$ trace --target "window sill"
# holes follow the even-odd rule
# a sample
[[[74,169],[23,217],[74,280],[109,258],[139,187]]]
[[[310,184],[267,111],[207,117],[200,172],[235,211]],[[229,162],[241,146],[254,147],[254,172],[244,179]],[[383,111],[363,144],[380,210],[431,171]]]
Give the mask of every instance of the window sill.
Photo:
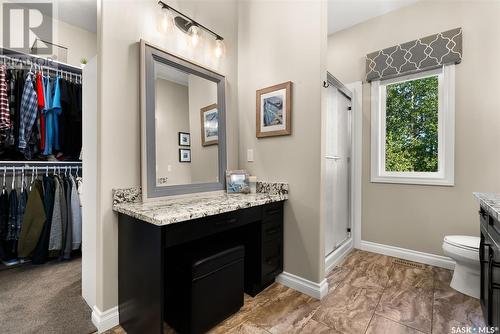
[[[380,176],[372,176],[370,182],[373,183],[378,183],[401,184],[419,185],[436,186],[444,186],[451,187],[455,185],[453,179],[437,178],[410,177]]]

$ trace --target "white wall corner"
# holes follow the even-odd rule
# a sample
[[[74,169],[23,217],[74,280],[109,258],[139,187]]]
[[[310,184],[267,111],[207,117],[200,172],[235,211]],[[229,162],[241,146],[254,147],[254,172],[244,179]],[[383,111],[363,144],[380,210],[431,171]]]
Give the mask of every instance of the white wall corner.
[[[319,283],[314,282],[292,274],[284,272],[277,277],[276,278],[276,282],[280,283],[290,288],[298,291],[312,297],[317,299],[321,299],[327,295],[328,291],[328,284],[326,279]]]
[[[119,317],[118,306],[116,306],[103,312],[99,310],[98,306],[94,306],[92,312],[92,316],[91,318],[92,322],[96,327],[99,333],[105,332],[105,331],[110,329],[118,325],[119,325]]]
[[[455,266],[455,261],[448,257],[444,256],[421,252],[417,251],[393,246],[381,244],[362,240],[360,249],[366,251],[372,252],[395,257],[407,260],[426,264],[447,269],[453,270]]]

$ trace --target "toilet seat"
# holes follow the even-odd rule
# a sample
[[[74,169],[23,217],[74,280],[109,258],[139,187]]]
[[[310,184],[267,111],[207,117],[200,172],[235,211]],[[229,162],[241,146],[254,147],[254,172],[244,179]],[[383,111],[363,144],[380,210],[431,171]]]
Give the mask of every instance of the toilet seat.
[[[445,236],[444,241],[444,243],[446,243],[452,246],[467,250],[474,251],[479,251],[480,239],[479,237],[468,236],[458,235],[452,235],[450,236]]]

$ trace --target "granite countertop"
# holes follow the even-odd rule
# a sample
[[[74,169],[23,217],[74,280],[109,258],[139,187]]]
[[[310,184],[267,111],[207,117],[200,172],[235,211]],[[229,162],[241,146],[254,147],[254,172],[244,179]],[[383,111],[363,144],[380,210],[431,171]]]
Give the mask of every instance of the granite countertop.
[[[237,210],[266,204],[274,202],[283,201],[288,199],[288,184],[284,183],[257,183],[257,194],[227,194],[224,192],[200,193],[173,198],[163,198],[156,201],[146,202],[141,202],[141,191],[139,187],[124,189],[118,189],[113,191],[113,210],[115,211],[155,225],[161,226]]]
[[[474,195],[479,201],[481,206],[486,210],[488,211],[490,215],[491,215],[498,220],[500,220],[500,194],[496,193],[479,193],[478,192],[474,193]]]

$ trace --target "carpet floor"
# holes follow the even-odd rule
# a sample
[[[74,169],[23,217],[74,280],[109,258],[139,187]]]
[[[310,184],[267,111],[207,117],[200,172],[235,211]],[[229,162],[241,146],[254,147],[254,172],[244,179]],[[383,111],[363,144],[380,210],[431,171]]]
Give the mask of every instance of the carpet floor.
[[[91,310],[81,296],[81,259],[75,259],[71,261],[63,262],[54,261],[43,265],[34,265],[28,264],[15,268],[0,271],[0,321],[2,334],[29,334],[33,333],[46,334],[87,334],[95,332],[96,328],[91,321]]]

